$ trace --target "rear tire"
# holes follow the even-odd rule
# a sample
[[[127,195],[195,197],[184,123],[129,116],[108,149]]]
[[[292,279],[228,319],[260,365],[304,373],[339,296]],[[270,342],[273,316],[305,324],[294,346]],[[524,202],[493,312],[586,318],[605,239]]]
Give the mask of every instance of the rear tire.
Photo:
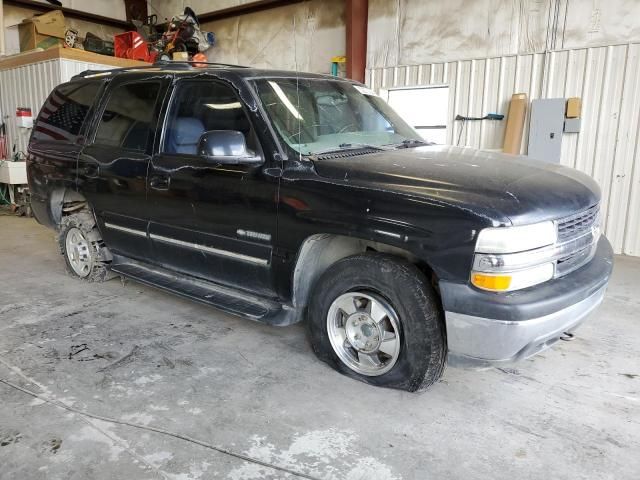
[[[444,370],[446,359],[446,336],[442,309],[436,293],[423,274],[414,265],[403,259],[387,255],[366,253],[344,258],[327,269],[315,285],[309,308],[309,330],[312,346],[318,357],[343,374],[369,384],[414,392],[424,390],[440,378]]]
[[[57,239],[61,254],[63,255],[67,272],[72,276],[91,282],[102,282],[116,276],[108,270],[112,257],[105,245],[97,228],[95,220],[91,213],[83,211],[63,217],[57,231]]]

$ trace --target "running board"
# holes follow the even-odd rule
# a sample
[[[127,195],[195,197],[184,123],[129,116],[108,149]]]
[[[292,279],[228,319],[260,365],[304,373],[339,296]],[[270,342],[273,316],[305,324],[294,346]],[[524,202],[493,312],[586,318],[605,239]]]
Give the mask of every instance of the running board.
[[[144,284],[162,289],[217,308],[229,313],[265,323],[276,325],[287,325],[293,323],[297,320],[294,309],[288,306],[272,300],[196,278],[176,273],[163,268],[142,263],[129,258],[114,254],[110,269],[116,273]]]

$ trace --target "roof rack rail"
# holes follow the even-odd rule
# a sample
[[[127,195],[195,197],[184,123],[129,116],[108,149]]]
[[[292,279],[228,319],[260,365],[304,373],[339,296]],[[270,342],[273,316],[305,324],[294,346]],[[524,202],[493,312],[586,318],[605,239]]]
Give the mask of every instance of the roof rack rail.
[[[116,73],[141,70],[146,69],[152,69],[162,67],[182,68],[186,70],[194,68],[193,65],[202,65],[213,66],[223,68],[250,68],[247,66],[212,62],[192,61],[173,61],[158,61],[153,64],[142,66],[137,66],[99,70],[86,70],[73,76],[72,79],[83,78],[94,75]]]
[[[91,75],[108,74],[120,72],[132,71],[136,70],[158,68],[158,65],[150,65],[146,66],[141,66],[118,68],[98,70],[86,70],[79,73],[73,76],[72,79],[79,78],[84,78]]]
[[[152,65],[157,66],[182,65],[188,67],[195,65],[207,65],[220,67],[225,68],[251,68],[247,66],[232,64],[213,62],[194,61],[194,60],[189,61],[167,60],[159,60]]]

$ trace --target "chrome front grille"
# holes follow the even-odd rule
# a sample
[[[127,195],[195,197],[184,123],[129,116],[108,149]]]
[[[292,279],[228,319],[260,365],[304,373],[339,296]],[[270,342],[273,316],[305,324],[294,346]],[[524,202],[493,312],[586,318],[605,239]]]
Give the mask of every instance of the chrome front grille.
[[[593,257],[595,253],[596,242],[588,247],[582,249],[568,256],[562,258],[557,261],[556,268],[556,278],[567,274],[579,268],[590,261]]]
[[[558,243],[564,246],[563,250],[567,253],[557,260],[555,277],[559,277],[565,275],[579,268],[589,262],[595,254],[600,234],[599,225],[599,204],[597,204],[577,214],[566,217],[557,221],[557,231]]]
[[[599,204],[596,204],[586,210],[559,220],[557,224],[558,234],[558,241],[562,242],[579,236],[591,229],[598,220]]]

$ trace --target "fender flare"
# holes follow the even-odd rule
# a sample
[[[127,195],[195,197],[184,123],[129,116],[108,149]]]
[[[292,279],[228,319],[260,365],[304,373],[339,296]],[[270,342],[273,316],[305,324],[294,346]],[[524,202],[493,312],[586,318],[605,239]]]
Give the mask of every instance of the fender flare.
[[[315,284],[321,275],[335,262],[349,256],[364,252],[369,248],[379,252],[387,253],[401,257],[426,268],[431,271],[431,267],[407,250],[388,244],[354,237],[335,234],[321,233],[306,238],[299,250],[293,273],[292,286],[292,303],[294,308],[303,311],[307,305]]]

